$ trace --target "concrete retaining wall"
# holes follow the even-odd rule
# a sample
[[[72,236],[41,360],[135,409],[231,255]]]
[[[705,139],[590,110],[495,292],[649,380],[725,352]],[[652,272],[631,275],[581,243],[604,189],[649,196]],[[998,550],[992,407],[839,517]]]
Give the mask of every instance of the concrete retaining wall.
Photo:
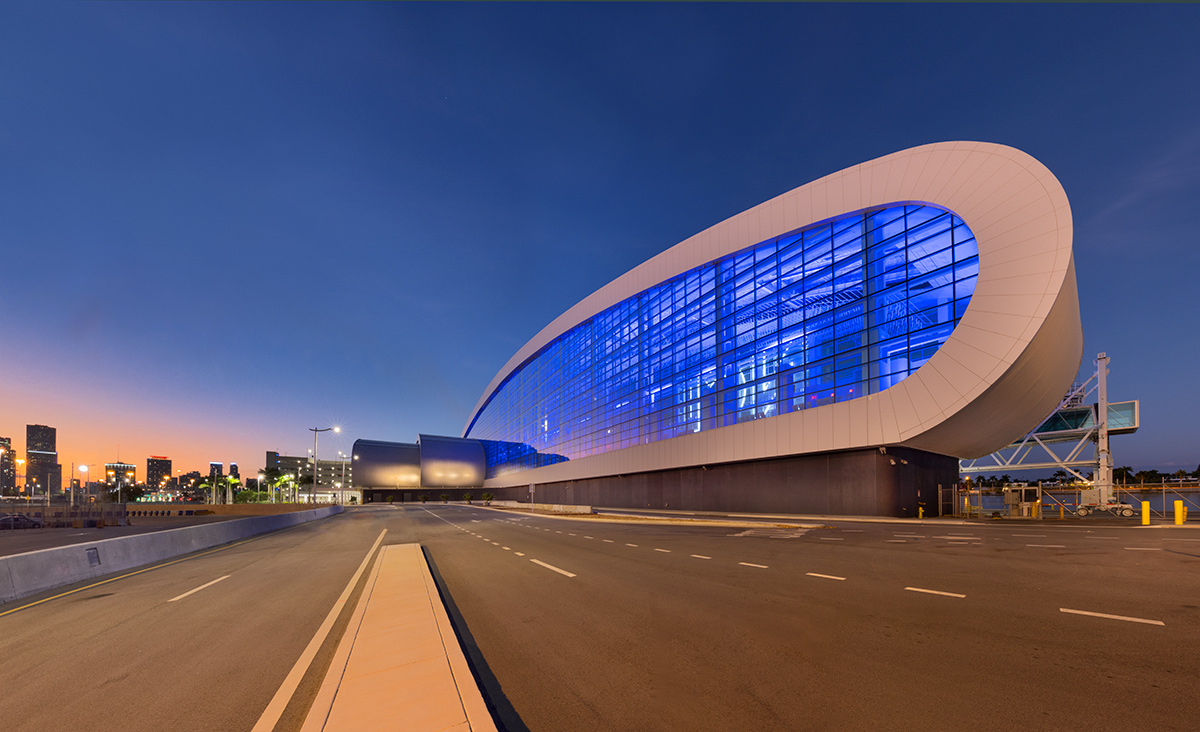
[[[56,587],[103,576],[264,533],[331,516],[342,511],[341,505],[310,510],[225,521],[90,542],[0,557],[0,604]]]

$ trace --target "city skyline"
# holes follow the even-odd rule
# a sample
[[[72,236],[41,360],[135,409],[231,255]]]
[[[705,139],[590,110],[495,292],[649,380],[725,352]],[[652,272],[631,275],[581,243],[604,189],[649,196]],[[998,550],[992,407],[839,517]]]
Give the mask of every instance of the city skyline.
[[[1177,89],[1200,70],[1199,8],[1122,6],[522,5],[203,5],[9,4],[0,9],[0,95],[0,234],[8,275],[0,300],[10,326],[0,389],[0,431],[23,457],[25,424],[56,426],[64,485],[75,464],[168,455],[185,473],[215,459],[257,470],[267,450],[306,456],[313,427],[342,426],[319,439],[322,459],[350,450],[356,438],[413,441],[419,433],[460,435],[476,399],[512,352],[582,296],[678,242],[754,204],[858,161],[937,140],[979,139],[1024,149],[1055,171],[1071,202],[1085,344],[1083,378],[1100,350],[1111,356],[1110,396],[1142,400],[1141,432],[1112,442],[1117,465],[1191,472],[1200,460],[1188,414],[1200,407],[1187,367],[1200,349],[1187,335],[1200,325],[1189,291],[1200,257],[1187,213],[1200,190],[1200,100]],[[1119,54],[1091,42],[1108,37]]]

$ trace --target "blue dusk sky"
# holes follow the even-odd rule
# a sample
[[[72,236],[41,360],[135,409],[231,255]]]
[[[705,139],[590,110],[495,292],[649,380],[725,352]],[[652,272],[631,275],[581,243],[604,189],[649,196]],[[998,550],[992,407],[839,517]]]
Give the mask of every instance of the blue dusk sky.
[[[1088,375],[1097,351],[1111,355],[1111,398],[1142,400],[1142,431],[1112,442],[1117,465],[1191,471],[1200,461],[1196,427],[1200,256],[1195,223],[1200,189],[1200,7],[1168,5],[272,3],[38,2],[0,4],[0,432],[23,451],[26,423],[55,425],[63,465],[167,455],[184,471],[217,459],[257,471],[266,450],[305,455],[313,427],[341,424],[344,433],[321,439],[323,457],[349,450],[355,437],[413,442],[419,432],[458,435],[485,386],[519,346],[580,299],[651,256],[734,214],[828,173],[911,146],[945,140],[982,140],[1014,146],[1041,160],[1059,177],[1072,203]]]

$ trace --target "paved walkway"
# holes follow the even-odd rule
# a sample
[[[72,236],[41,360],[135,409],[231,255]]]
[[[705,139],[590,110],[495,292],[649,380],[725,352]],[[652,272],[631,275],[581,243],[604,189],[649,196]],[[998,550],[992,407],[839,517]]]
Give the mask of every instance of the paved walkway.
[[[408,732],[495,732],[495,726],[461,650],[419,544],[382,546],[380,554],[301,732],[368,732],[374,730],[404,730]]]

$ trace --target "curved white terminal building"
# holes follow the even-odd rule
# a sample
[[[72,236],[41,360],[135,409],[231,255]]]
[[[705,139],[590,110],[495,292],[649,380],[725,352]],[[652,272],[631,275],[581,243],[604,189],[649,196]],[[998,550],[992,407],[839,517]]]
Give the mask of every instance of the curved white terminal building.
[[[503,498],[529,499],[531,485],[538,502],[703,510],[912,515],[922,503],[932,511],[939,487],[957,482],[958,460],[991,453],[1031,429],[1056,408],[1080,366],[1083,342],[1072,253],[1072,219],[1065,191],[1047,168],[1020,150],[989,143],[949,142],[908,149],[834,173],[745,211],[679,243],[588,296],[533,337],[494,377],[471,414],[462,437],[482,441],[486,463],[484,488]]]

